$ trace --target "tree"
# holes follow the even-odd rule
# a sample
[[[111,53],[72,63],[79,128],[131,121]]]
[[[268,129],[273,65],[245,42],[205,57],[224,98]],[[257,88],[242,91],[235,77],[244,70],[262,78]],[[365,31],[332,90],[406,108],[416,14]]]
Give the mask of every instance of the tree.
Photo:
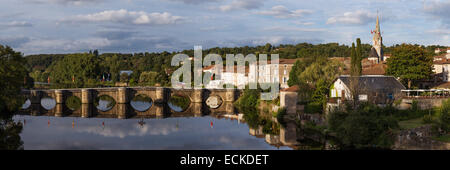
[[[432,73],[433,58],[430,56],[424,54],[424,50],[420,47],[413,45],[405,44],[401,44],[403,45],[398,46],[393,49],[391,58],[387,62],[388,67],[386,71],[387,75],[392,75],[401,79],[407,82],[407,87],[411,88],[413,82],[418,80],[423,79],[429,78]]]
[[[268,43],[264,46],[264,50],[267,54],[268,53],[271,51],[272,47],[273,46],[269,43]]]
[[[300,100],[303,100],[303,102],[307,102],[314,101],[312,96],[319,96],[321,92],[323,96],[327,96],[328,90],[324,90],[324,89],[320,87],[329,87],[337,76],[341,74],[341,68],[344,66],[340,62],[327,59],[328,58],[320,57],[315,59],[315,61],[307,65],[301,73],[297,74],[299,83],[298,84],[301,90],[299,93]]]
[[[442,104],[440,111],[439,118],[439,122],[442,129],[447,132],[450,131],[450,100],[445,100]]]
[[[357,73],[358,76],[362,74],[362,66],[361,62],[363,57],[362,54],[363,56],[362,52],[363,54],[362,48],[364,47],[362,47],[360,38],[357,38],[356,41],[357,41],[356,50],[356,59],[355,63],[357,67],[357,71],[358,75]]]
[[[353,76],[358,76],[358,65],[357,63],[358,61],[355,48],[355,44],[353,43],[352,42],[351,55],[351,62],[350,75]]]
[[[21,133],[23,128],[23,124],[20,122],[15,122],[12,118],[12,114],[1,114],[0,117],[0,150],[23,150],[23,142],[21,139],[20,133]]]
[[[15,52],[11,47],[5,46],[0,45],[0,87],[2,88],[0,91],[0,113],[11,113],[17,111],[24,102],[24,98],[19,95],[22,87],[29,87],[26,81],[29,77],[28,74],[29,72],[24,65],[25,65],[25,61],[20,52]]]
[[[343,149],[353,149],[376,148],[389,149],[393,142],[394,141],[393,130],[399,128],[397,120],[391,116],[393,110],[389,107],[383,108],[379,108],[378,106],[369,104],[362,104],[356,109],[350,109],[345,112],[336,112],[330,113],[330,116],[328,120],[328,124],[331,131],[335,133],[339,143]]]
[[[149,85],[151,86],[156,84],[154,83],[158,83],[157,82],[156,78],[157,79],[158,74],[159,73],[150,71],[148,72],[142,72],[139,79],[139,83],[141,83],[145,85]]]
[[[129,75],[128,74],[124,72],[125,73],[120,74],[120,82],[128,82],[129,80]]]
[[[287,82],[289,86],[299,85],[297,84],[299,84],[298,75],[298,74],[302,73],[300,71],[303,67],[304,70],[304,67],[302,65],[301,61],[297,60],[294,64],[289,74],[289,78],[288,82]]]
[[[74,87],[82,87],[90,83],[95,83],[95,80],[99,79],[101,75],[100,67],[99,63],[100,63],[99,59],[92,54],[84,53],[77,54],[71,54],[66,56],[61,60],[57,62],[52,64],[49,68],[52,86],[57,88]],[[75,82],[71,82],[73,77],[75,78]],[[91,79],[89,83],[88,82],[89,79]]]

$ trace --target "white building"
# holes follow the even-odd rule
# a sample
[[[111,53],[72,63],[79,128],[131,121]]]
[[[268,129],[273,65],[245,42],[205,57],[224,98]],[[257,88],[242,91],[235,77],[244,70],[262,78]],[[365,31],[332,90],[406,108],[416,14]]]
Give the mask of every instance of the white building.
[[[211,88],[222,87],[226,84],[231,84],[235,86],[244,86],[250,83],[261,83],[259,82],[268,83],[279,82],[281,88],[287,88],[289,87],[287,83],[289,79],[289,74],[294,64],[297,59],[279,59],[278,64],[272,64],[269,60],[266,65],[262,65],[262,64],[258,66],[254,65],[249,65],[245,67],[244,73],[237,73],[237,66],[234,66],[234,72],[226,70],[226,66],[221,67],[223,70],[222,75],[218,75],[214,74],[216,68],[215,66],[211,66],[203,68],[203,72],[207,72],[213,75],[211,81],[204,87]]]

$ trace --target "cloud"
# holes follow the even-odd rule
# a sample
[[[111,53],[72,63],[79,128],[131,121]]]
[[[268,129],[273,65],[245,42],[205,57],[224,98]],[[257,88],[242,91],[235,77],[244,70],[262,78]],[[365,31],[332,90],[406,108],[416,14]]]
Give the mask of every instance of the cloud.
[[[224,12],[228,11],[237,10],[241,10],[243,9],[248,10],[257,9],[263,6],[264,0],[234,0],[229,4],[220,6],[219,9],[220,10]]]
[[[326,31],[326,29],[320,28],[308,28],[292,27],[288,27],[282,26],[284,27],[278,26],[274,26],[272,27],[265,28],[262,30],[266,31],[275,32],[322,32]]]
[[[365,11],[359,10],[358,11],[352,12],[345,12],[343,15],[331,17],[328,19],[326,23],[329,24],[334,24],[353,25],[364,25],[374,21],[376,18],[376,14]]]
[[[88,4],[104,2],[106,0],[25,0],[25,1],[33,3],[45,4],[48,3],[52,4],[67,5],[84,5]]]
[[[429,14],[441,20],[442,20],[442,24],[450,28],[450,1],[434,1],[427,3],[427,1],[424,5],[424,9],[425,13]]]
[[[26,53],[31,53],[54,52],[77,52],[86,51],[92,49],[99,49],[111,45],[111,41],[105,38],[90,38],[77,40],[61,39],[47,39],[33,38],[26,42],[21,44],[18,48],[19,51]]]
[[[285,6],[281,5],[276,5],[278,6],[273,6],[270,10],[260,11],[255,13],[257,14],[264,15],[273,16],[277,18],[290,18],[301,17],[305,15],[306,14],[310,14],[313,12],[310,10],[306,10],[300,9],[292,11],[286,8]]]
[[[186,4],[193,4],[197,5],[198,4],[209,3],[213,2],[217,2],[220,0],[166,0],[169,1],[173,1],[182,2]]]
[[[205,42],[206,46],[211,47],[226,47],[253,46],[264,45],[267,43],[269,43],[273,45],[288,44],[294,44],[306,42],[315,44],[323,42],[323,40],[317,39],[315,38],[311,39],[300,37],[275,36],[262,36],[258,37],[251,37],[243,39],[232,39],[217,41],[207,41]]]
[[[161,37],[138,34],[137,32],[101,31],[94,34],[96,37],[73,39],[56,39],[46,38],[14,39],[0,39],[0,43],[5,42],[5,44],[15,47],[16,50],[24,53],[27,55],[33,54],[50,53],[64,53],[85,52],[92,49],[97,49],[103,52],[114,52],[131,53],[141,51],[148,51],[150,50],[154,52],[171,51],[176,51],[182,49],[192,48],[193,45],[172,37]]]
[[[0,25],[2,27],[32,27],[32,24],[28,22],[24,21],[10,21],[12,22],[4,23],[2,24],[1,22]]]
[[[157,12],[149,13],[141,11],[128,11],[124,9],[118,10],[109,10],[91,14],[83,15],[79,15],[66,18],[60,21],[64,23],[96,23],[103,22],[124,24],[145,25],[164,25],[175,24],[184,20],[184,17],[178,16],[174,16],[167,12],[159,13]]]
[[[137,33],[138,32],[133,31],[115,30],[103,30],[101,31],[97,31],[94,35],[101,37],[106,38],[110,40],[121,40],[126,39]]]
[[[30,40],[30,38],[22,36],[17,36],[19,37],[0,37],[0,44],[9,46],[13,48],[16,48],[20,46],[25,43],[29,42]]]

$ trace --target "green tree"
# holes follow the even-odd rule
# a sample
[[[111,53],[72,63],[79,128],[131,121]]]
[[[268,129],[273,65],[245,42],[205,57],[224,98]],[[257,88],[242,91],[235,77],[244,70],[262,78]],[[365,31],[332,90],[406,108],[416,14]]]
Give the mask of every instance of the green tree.
[[[25,61],[20,52],[15,52],[11,47],[5,46],[0,45],[0,86],[3,90],[0,90],[0,113],[11,113],[17,111],[24,102],[24,98],[19,95],[22,87],[29,87],[33,85],[28,85],[26,81],[28,78],[28,71],[25,66]]]
[[[364,47],[362,47],[360,38],[357,38],[356,41],[357,41],[356,48],[356,59],[355,63],[357,67],[357,72],[356,72],[358,76],[362,74],[362,66],[361,62],[363,58],[363,53],[362,48]]]
[[[95,79],[96,80],[100,79],[101,73],[99,64],[100,60],[92,54],[84,53],[78,54],[71,54],[66,56],[61,60],[53,64],[49,67],[50,72],[50,76],[52,87],[58,88],[71,87],[81,87],[85,86],[89,84],[96,83]],[[75,82],[72,82],[72,77],[75,77]]]
[[[120,74],[120,82],[128,82],[129,80],[129,75],[128,74],[124,72],[125,73]]]
[[[439,118],[439,122],[441,126],[442,129],[447,132],[450,131],[450,98],[449,100],[445,100],[442,104],[440,111]]]
[[[288,82],[287,82],[289,86],[299,85],[297,84],[299,84],[298,75],[298,74],[302,73],[299,71],[302,71],[304,68],[303,64],[302,66],[302,61],[298,60],[294,63],[294,64],[289,74],[289,78]]]
[[[351,52],[351,56],[350,75],[355,76],[359,75],[358,74],[358,65],[357,63],[358,61],[355,48],[355,44],[353,43],[352,42]]]
[[[424,50],[418,46],[406,44],[401,44],[403,45],[398,46],[393,49],[391,58],[387,62],[388,67],[386,71],[387,75],[392,75],[398,77],[402,80],[407,82],[407,87],[411,88],[413,82],[417,80],[429,78],[432,73],[432,67],[433,61],[432,57],[424,54]]]
[[[158,73],[156,72],[151,71],[147,72],[142,72],[139,79],[139,83],[141,83],[145,85],[149,85],[151,86],[156,84],[154,83],[158,83],[157,82],[156,78],[157,80]]]
[[[0,150],[23,150],[23,142],[21,139],[20,133],[21,133],[23,128],[23,124],[20,122],[15,122],[12,118],[12,114],[4,114],[0,115]]]
[[[350,109],[346,112],[337,112],[331,113],[328,119],[328,124],[331,131],[336,134],[338,141],[343,149],[353,149],[378,148],[389,149],[394,140],[393,130],[399,128],[397,120],[391,116],[393,109],[388,107],[384,108],[380,108],[374,105],[368,104],[362,104],[356,109]]]

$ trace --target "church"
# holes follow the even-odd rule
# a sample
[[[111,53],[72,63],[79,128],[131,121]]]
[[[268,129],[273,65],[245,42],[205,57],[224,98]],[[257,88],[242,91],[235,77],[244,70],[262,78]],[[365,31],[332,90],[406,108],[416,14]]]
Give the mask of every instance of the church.
[[[384,57],[384,53],[382,47],[382,37],[381,35],[379,18],[377,15],[376,25],[376,29],[370,32],[374,35],[373,38],[373,44],[371,50],[369,54],[368,59],[376,62],[377,64],[382,62],[385,61]]]
[[[373,44],[371,50],[367,59],[363,59],[362,64],[363,69],[362,71],[362,75],[357,77],[352,78],[350,75],[342,75],[335,79],[330,88],[329,95],[329,100],[327,104],[326,114],[327,113],[338,108],[347,101],[352,101],[355,97],[357,101],[373,103],[381,107],[391,103],[402,95],[400,91],[406,89],[394,76],[385,76],[386,60],[390,55],[384,55],[382,47],[382,38],[380,28],[380,21],[377,15],[376,24],[376,29],[370,32],[373,34]]]

